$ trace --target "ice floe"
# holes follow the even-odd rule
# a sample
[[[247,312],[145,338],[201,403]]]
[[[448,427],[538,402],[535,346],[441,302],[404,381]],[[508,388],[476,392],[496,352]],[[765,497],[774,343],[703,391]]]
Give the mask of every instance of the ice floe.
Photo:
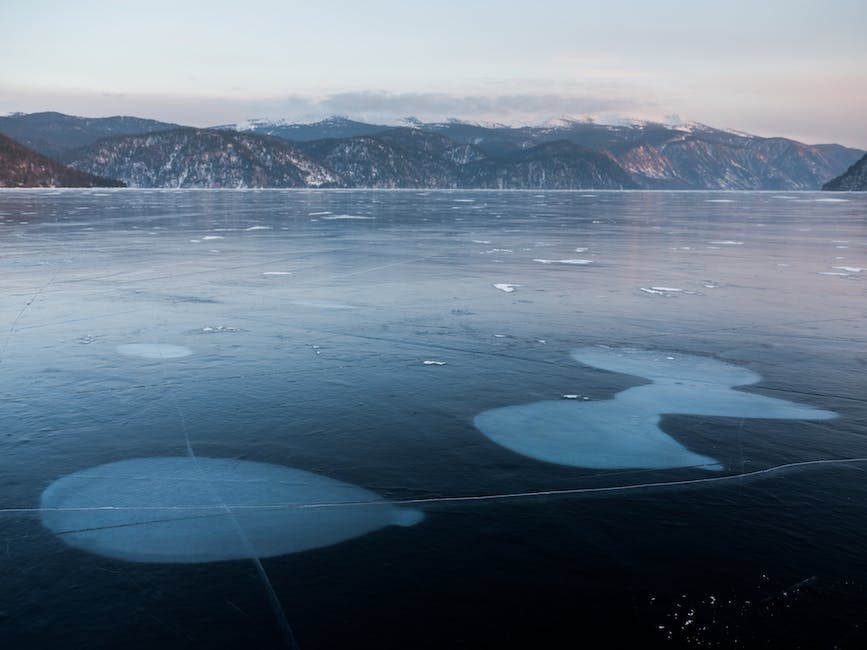
[[[85,469],[60,478],[45,488],[41,498],[41,515],[44,526],[59,536],[69,546],[112,558],[141,562],[193,563],[277,556],[333,545],[391,525],[410,526],[424,519],[422,511],[395,507],[371,491],[313,473],[277,465],[240,460],[198,457],[158,457],[129,459]]]
[[[492,285],[497,289],[501,291],[509,293],[514,292],[516,288],[520,287],[521,285],[502,283],[497,283]]]
[[[751,418],[816,420],[833,418],[838,414],[781,399],[732,390],[732,387],[756,383],[762,378],[750,370],[709,358],[677,353],[602,347],[586,347],[571,352],[573,359],[588,366],[649,379],[652,383],[627,389],[604,401],[551,400],[492,409],[477,415],[473,423],[487,438],[511,450],[537,460],[579,467],[616,469],[693,467],[719,471],[721,467],[715,459],[692,451],[659,428],[662,414],[678,414]]]
[[[324,220],[370,220],[374,219],[374,217],[358,215],[344,214],[334,215],[324,216],[320,217]]]
[[[447,365],[447,363],[443,361],[435,360],[424,360],[422,365],[435,366],[440,366]]]

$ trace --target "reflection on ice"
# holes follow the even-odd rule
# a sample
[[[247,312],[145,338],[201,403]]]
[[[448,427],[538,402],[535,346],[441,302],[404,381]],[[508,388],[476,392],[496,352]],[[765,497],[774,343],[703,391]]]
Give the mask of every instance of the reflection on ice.
[[[545,401],[494,409],[479,414],[474,420],[475,426],[491,440],[521,454],[543,461],[588,468],[669,468],[694,466],[709,469],[722,469],[715,459],[690,451],[658,427],[662,413],[777,419],[827,419],[836,417],[836,413],[801,405],[785,400],[732,390],[734,386],[757,383],[761,377],[752,371],[709,358],[641,350],[589,347],[574,350],[573,359],[590,366],[649,379],[654,383],[631,388],[619,393],[611,400],[595,402]]]
[[[192,350],[187,347],[183,346],[167,344],[156,344],[138,343],[120,345],[116,347],[117,352],[125,355],[153,359],[162,359],[184,357],[192,354]]]
[[[410,526],[424,519],[420,511],[395,507],[368,490],[312,473],[276,465],[228,459],[180,457],[161,457],[124,460],[83,470],[58,479],[42,492],[42,523],[71,546],[118,559],[143,562],[193,563],[281,555],[332,545],[390,525]]]

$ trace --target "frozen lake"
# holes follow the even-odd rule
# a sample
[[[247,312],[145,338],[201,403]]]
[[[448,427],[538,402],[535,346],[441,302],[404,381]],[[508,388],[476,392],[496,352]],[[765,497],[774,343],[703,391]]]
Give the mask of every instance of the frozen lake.
[[[826,193],[3,190],[0,198],[0,648],[529,648],[597,646],[598,640],[627,647],[863,647],[867,640],[867,378],[867,195]]]

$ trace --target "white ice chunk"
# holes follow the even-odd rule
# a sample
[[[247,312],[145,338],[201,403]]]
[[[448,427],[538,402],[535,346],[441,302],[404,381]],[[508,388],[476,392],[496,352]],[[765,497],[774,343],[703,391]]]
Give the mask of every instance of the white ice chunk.
[[[179,457],[156,457],[124,460],[86,469],[60,478],[46,488],[41,497],[42,523],[70,546],[116,559],[141,562],[194,563],[275,556],[333,545],[391,525],[410,526],[424,519],[421,511],[395,507],[368,490],[305,471],[276,465],[230,459]]]
[[[720,245],[743,245],[744,242],[740,241],[730,240],[719,240],[715,241],[710,241],[709,244]]]
[[[269,226],[255,225],[245,229],[245,231],[267,230],[273,229]]]
[[[520,287],[521,285],[510,284],[504,283],[497,283],[492,285],[497,289],[509,293],[514,292],[516,288]]]
[[[184,357],[192,354],[192,350],[188,347],[176,345],[166,344],[134,343],[136,344],[123,344],[116,347],[117,352],[121,354],[151,359],[163,359]]]
[[[267,276],[283,276],[292,275],[292,272],[282,271],[270,271],[266,272],[263,272],[262,275]]]
[[[425,365],[437,366],[441,366],[446,365],[446,362],[437,360],[424,360],[423,363]]]
[[[553,400],[493,409],[477,415],[473,423],[482,433],[495,442],[525,456],[552,463],[591,468],[659,468],[696,467],[717,470],[722,468],[715,459],[693,452],[660,429],[661,415],[671,413],[712,416],[781,419],[830,419],[838,414],[780,399],[733,390],[734,386],[757,383],[762,377],[752,371],[709,358],[683,354],[589,346],[573,351],[572,357],[581,363],[605,370],[649,379],[653,383],[624,390],[610,400],[589,402]]]
[[[320,217],[324,220],[369,220],[374,219],[374,217],[357,215],[345,214],[334,215],[324,216]]]
[[[537,258],[532,260],[544,264],[555,264],[578,265],[584,265],[591,264],[593,260],[583,259],[562,259],[558,260],[548,259],[539,259]]]
[[[861,273],[865,269],[861,267],[839,266],[835,266],[831,268],[844,271],[851,273]]]

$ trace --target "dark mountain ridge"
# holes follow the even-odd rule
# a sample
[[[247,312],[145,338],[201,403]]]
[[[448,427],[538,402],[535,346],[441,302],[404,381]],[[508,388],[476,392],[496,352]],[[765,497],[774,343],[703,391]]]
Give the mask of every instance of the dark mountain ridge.
[[[867,191],[867,154],[856,162],[850,167],[844,173],[825,184],[822,189],[830,191]]]
[[[0,134],[0,187],[9,188],[40,187],[123,187],[124,183],[112,179],[95,176],[60,164],[40,154],[25,147],[7,136]]]
[[[91,118],[72,116],[54,112],[42,112],[29,114],[15,114],[7,116],[0,116],[0,131],[22,144],[46,156],[57,159],[68,151],[88,145],[102,138],[114,136],[131,135],[178,128],[179,125],[128,116],[118,116],[103,118]]]

